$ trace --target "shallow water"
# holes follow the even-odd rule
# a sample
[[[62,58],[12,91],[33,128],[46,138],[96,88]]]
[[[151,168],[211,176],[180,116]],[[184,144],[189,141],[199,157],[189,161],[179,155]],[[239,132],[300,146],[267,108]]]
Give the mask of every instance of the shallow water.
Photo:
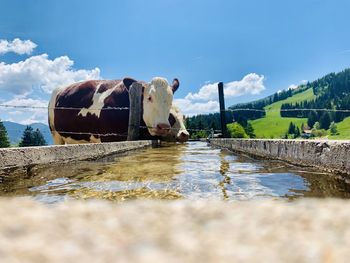
[[[191,199],[226,200],[277,199],[282,198],[291,200],[302,197],[331,197],[350,198],[350,185],[344,178],[314,170],[302,168],[276,161],[258,160],[235,154],[231,152],[211,147],[204,142],[190,142],[186,144],[170,144],[157,148],[150,148],[129,153],[122,156],[111,156],[95,161],[83,161],[66,164],[58,164],[47,166],[35,166],[27,170],[19,169],[0,173],[3,182],[0,185],[0,196],[30,196],[39,201],[47,203],[53,203],[69,199],[86,199],[95,198],[119,201],[142,198],[159,199]]]

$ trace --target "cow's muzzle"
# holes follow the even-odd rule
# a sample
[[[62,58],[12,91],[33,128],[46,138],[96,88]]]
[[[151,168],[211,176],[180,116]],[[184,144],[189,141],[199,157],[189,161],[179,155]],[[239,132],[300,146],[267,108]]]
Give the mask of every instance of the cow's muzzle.
[[[177,141],[181,142],[182,143],[188,141],[189,137],[189,133],[186,131],[180,131],[178,135],[177,136]]]

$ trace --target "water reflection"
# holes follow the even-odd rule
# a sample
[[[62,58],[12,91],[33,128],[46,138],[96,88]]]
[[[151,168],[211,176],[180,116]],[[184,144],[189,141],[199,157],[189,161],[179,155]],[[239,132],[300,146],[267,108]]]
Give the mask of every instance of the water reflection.
[[[220,171],[219,171],[223,178],[219,185],[221,187],[223,195],[223,199],[225,200],[229,199],[229,196],[227,192],[227,185],[230,185],[231,183],[231,179],[227,174],[230,168],[230,166],[229,162],[225,160],[225,157],[223,153],[221,151],[220,156]]]
[[[312,170],[295,167],[282,162],[258,160],[243,156],[233,154],[227,151],[213,148],[202,142],[191,142],[187,144],[167,144],[160,148],[146,149],[121,156],[111,156],[98,160],[46,166],[36,166],[26,169],[20,169],[8,171],[0,171],[0,176],[4,182],[0,184],[0,195],[7,196],[33,196],[33,198],[42,202],[52,203],[70,199],[84,199],[97,198],[118,201],[142,198],[149,199],[163,199],[170,200],[182,198],[194,200],[199,199],[222,200],[240,200],[282,198],[294,199],[300,197],[335,197],[350,198],[350,185],[342,178]]]

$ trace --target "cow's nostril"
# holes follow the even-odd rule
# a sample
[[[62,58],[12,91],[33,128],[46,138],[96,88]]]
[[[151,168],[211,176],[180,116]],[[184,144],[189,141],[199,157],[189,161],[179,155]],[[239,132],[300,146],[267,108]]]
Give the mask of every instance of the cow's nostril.
[[[178,136],[178,141],[181,142],[186,142],[189,138],[189,134],[185,132],[181,132]]]
[[[165,129],[169,129],[170,127],[170,125],[161,123],[162,124],[158,124],[157,127],[157,129],[161,130]]]
[[[187,138],[190,136],[187,134],[182,132],[180,135],[181,138]]]

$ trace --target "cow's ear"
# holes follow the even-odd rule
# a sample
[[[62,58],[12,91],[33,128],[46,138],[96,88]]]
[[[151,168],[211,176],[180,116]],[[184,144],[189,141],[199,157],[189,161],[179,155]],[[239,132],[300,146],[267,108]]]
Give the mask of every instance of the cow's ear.
[[[178,79],[176,77],[173,81],[172,86],[172,90],[174,94],[179,87],[180,83]]]
[[[129,90],[129,89],[134,82],[136,82],[136,80],[132,78],[127,77],[123,79],[123,83],[128,90]]]

